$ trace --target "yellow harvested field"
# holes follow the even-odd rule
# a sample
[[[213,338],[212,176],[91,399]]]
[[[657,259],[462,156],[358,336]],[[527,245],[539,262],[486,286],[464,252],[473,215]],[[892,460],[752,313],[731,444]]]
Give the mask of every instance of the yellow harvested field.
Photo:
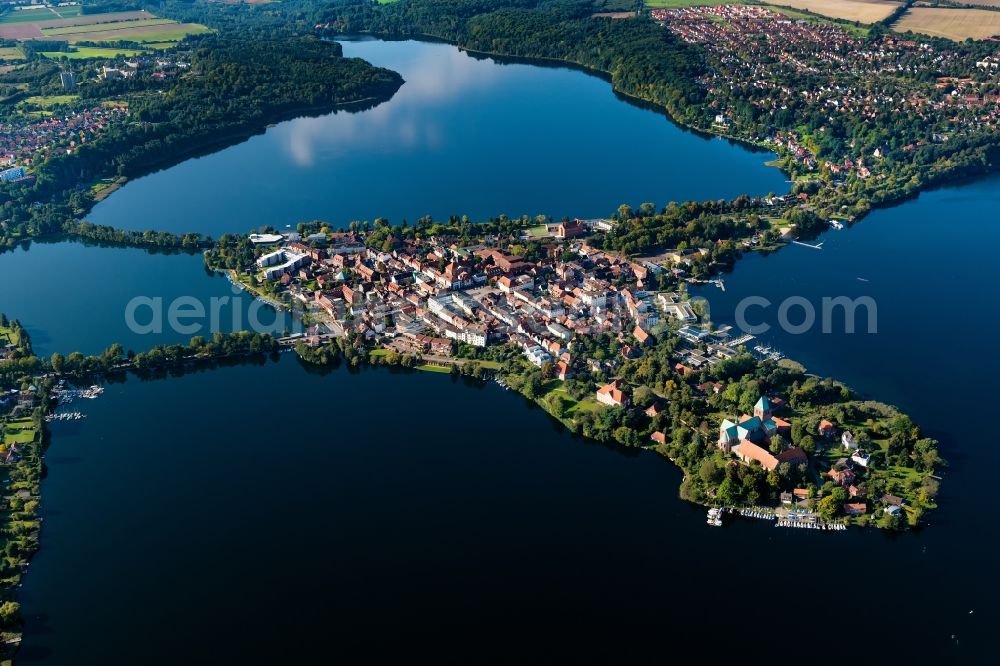
[[[824,16],[848,20],[868,24],[875,23],[888,17],[894,11],[900,7],[902,3],[888,0],[770,0],[769,4],[803,10]]]
[[[893,29],[900,32],[912,31],[918,33],[960,41],[970,38],[977,40],[987,39],[1000,35],[1000,12],[975,9],[954,9],[918,7],[910,9],[902,18],[893,25]]]
[[[965,5],[970,5],[986,7],[1000,8],[1000,0],[955,0],[956,4]]]

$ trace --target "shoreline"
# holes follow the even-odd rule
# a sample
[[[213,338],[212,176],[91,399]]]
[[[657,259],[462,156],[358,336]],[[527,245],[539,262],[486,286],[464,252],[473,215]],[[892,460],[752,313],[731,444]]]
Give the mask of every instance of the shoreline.
[[[434,34],[417,32],[398,35],[368,31],[355,33],[340,33],[341,39],[355,36],[370,37],[385,41],[404,41],[408,39],[447,44],[474,57],[479,56],[543,66],[560,66],[577,70],[605,81],[610,85],[612,92],[635,104],[649,108],[664,116],[677,127],[707,139],[720,138],[755,152],[768,152],[776,155],[776,159],[765,162],[765,166],[776,168],[789,179],[789,195],[795,184],[794,176],[781,164],[787,156],[783,150],[777,150],[768,143],[719,131],[715,125],[708,129],[691,125],[682,120],[668,107],[649,99],[619,89],[612,79],[612,74],[604,70],[571,60],[553,57],[511,55],[498,52],[483,51],[466,47],[455,41]],[[931,179],[912,192],[889,197],[875,202],[869,202],[865,210],[858,212],[850,223],[854,224],[863,220],[873,209],[892,207],[917,197],[920,193],[987,176],[1000,170],[1000,165],[989,162],[985,168],[975,173],[956,173],[963,169],[955,165],[933,175]],[[987,152],[1000,150],[1000,138],[979,147]],[[934,168],[934,164],[925,166],[926,171]]]
[[[581,432],[581,426],[569,412],[557,413],[545,399],[558,391],[565,392],[565,384],[550,378],[544,382],[549,386],[539,395],[532,395],[511,385],[512,378],[520,376],[518,372],[531,372],[521,355],[515,357],[519,360],[499,363],[491,359],[457,356],[435,357],[433,363],[425,363],[423,354],[388,349],[388,342],[373,340],[373,347],[366,344],[351,356],[345,355],[346,348],[335,341],[324,344],[318,340],[311,344],[302,339],[287,342],[304,363],[320,366],[338,365],[343,358],[352,368],[360,365],[397,367],[489,379],[490,375],[503,389],[516,391],[572,433],[593,442],[628,448],[649,449],[671,460],[684,476],[692,473],[669,454],[665,444],[638,443],[633,445],[598,439]],[[877,528],[886,532],[909,531],[923,528],[924,523],[919,516],[910,524],[905,509],[902,515],[909,524],[888,528],[876,523],[877,503],[871,513],[865,512],[861,517],[838,515],[821,518],[815,502],[810,501],[810,521],[821,529],[828,529],[824,525],[839,525]],[[820,485],[826,476],[816,464],[829,465],[833,453],[842,452],[838,443],[817,446],[816,455],[810,454],[808,465],[809,485]],[[854,390],[842,383],[835,382],[850,394],[844,398],[844,404],[854,405],[862,402],[875,406],[886,413],[906,416],[896,406],[885,403]],[[685,494],[682,484],[678,491],[680,498],[690,503],[707,508],[720,507],[734,509],[750,505],[735,505],[709,498],[700,500]],[[805,368],[792,359],[782,359],[783,367],[793,371],[796,366],[803,377],[819,378],[806,372]],[[931,511],[937,508],[936,502],[931,501],[923,506],[913,504],[912,509],[921,517],[924,510]],[[802,527],[801,522],[794,520],[778,523],[783,527]],[[779,503],[769,509],[784,513],[784,506]],[[698,429],[681,421],[683,427],[696,433]],[[662,331],[656,337],[673,337],[676,332],[669,335]],[[396,351],[392,362],[382,359]],[[755,357],[755,367],[765,362]],[[466,365],[472,366],[474,370],[466,373]],[[877,445],[873,450],[878,453],[882,450]],[[839,531],[839,527],[831,527],[830,531]],[[663,395],[658,394],[658,399],[667,400]],[[761,500],[755,500],[753,504],[759,506]],[[883,471],[896,467],[890,464]],[[805,414],[799,414],[799,420],[805,418]],[[641,383],[637,387],[647,386]]]

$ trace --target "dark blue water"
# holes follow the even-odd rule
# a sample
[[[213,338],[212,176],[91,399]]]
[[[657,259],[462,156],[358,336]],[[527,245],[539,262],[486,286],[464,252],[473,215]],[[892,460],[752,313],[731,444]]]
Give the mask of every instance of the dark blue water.
[[[708,661],[766,651],[781,660],[925,663],[934,659],[978,663],[989,659],[1000,587],[993,560],[992,490],[1000,456],[988,432],[1000,362],[991,340],[996,324],[998,177],[926,194],[897,208],[878,211],[853,229],[825,234],[821,251],[795,246],[768,257],[748,256],[726,280],[727,291],[708,290],[715,322],[728,322],[740,297],[763,294],[776,305],[788,296],[872,296],[878,304],[878,333],[867,335],[770,333],[765,338],[818,374],[836,376],[873,397],[900,405],[941,442],[951,463],[929,528],[896,538],[876,531],[812,534],[741,522],[721,531],[705,527],[703,512],[676,499],[679,471],[654,454],[628,455],[574,439],[518,396],[427,374],[308,372],[294,359],[113,386],[102,399],[83,405],[90,418],[77,424],[55,424],[43,492],[43,546],[21,588],[28,623],[20,662],[52,664],[282,663],[427,657],[448,661],[613,661],[700,651]],[[199,257],[148,257],[126,251],[35,245],[28,253],[0,256],[0,311],[35,313],[28,329],[53,350],[88,340],[99,349],[118,334],[121,300],[152,286],[168,290],[192,280],[226,294],[229,283],[202,275]],[[255,185],[220,203],[199,189],[198,206],[268,211],[281,194]],[[185,219],[210,232],[222,217],[192,209]],[[446,46],[387,44],[385,49],[409,48],[466,59]],[[605,83],[574,72],[545,69],[542,75],[575,77],[598,86],[613,101]],[[665,131],[675,131],[659,116],[625,106]],[[135,181],[101,206],[126,199],[146,181]],[[41,280],[27,298],[6,287]],[[657,174],[666,189],[672,163],[663,159]],[[274,139],[284,125],[233,150]],[[705,150],[727,145],[680,135]],[[65,317],[34,303],[55,298]],[[478,102],[468,91],[450,98],[455,105]],[[381,162],[388,173],[401,158],[389,151]],[[726,196],[689,190],[676,199]],[[501,80],[521,68],[492,65]],[[202,169],[212,156],[176,168]],[[125,265],[124,279],[105,265]],[[289,207],[312,207],[290,196]],[[104,312],[103,297],[119,303]]]
[[[65,241],[57,243],[32,243],[29,250],[19,249],[0,255],[0,311],[21,321],[30,334],[35,352],[40,356],[77,351],[87,354],[98,354],[116,341],[127,350],[142,351],[159,344],[187,343],[194,334],[209,337],[215,332],[247,329],[252,311],[264,331],[283,332],[288,323],[271,308],[237,289],[221,274],[207,274],[201,254],[150,254],[141,249],[105,248]],[[177,317],[178,328],[171,326],[170,307],[180,314],[198,306],[205,316],[189,318]],[[137,303],[130,318],[129,303]]]
[[[719,139],[708,140],[680,129],[661,114],[623,102],[602,79],[565,68],[497,64],[495,60],[474,58],[449,45],[417,42],[350,41],[344,44],[345,53],[400,72],[407,82],[391,100],[362,113],[342,112],[283,123],[237,146],[134,181],[94,208],[89,220],[122,228],[207,233],[244,232],[266,224],[278,227],[318,218],[338,225],[384,217],[396,222],[429,214],[439,219],[465,214],[479,220],[498,215],[607,216],[621,204],[712,199],[787,190],[782,173],[763,164],[774,155],[752,152]]]
[[[662,654],[665,643],[723,658],[744,653],[747,642],[717,633],[742,616],[782,632],[779,653],[828,662],[824,651],[848,617],[879,628],[850,634],[850,650],[887,661],[982,655],[995,604],[987,548],[969,551],[970,534],[947,525],[893,540],[875,531],[811,534],[747,522],[721,530],[705,527],[703,510],[676,499],[680,474],[667,460],[651,453],[629,455],[573,438],[524,399],[490,385],[455,383],[444,374],[335,371],[325,376],[305,371],[292,355],[264,367],[240,366],[157,381],[130,380],[83,407],[90,417],[79,424],[55,424],[45,484],[43,545],[21,591],[27,622],[21,664],[162,664],[187,663],[292,664],[430,657],[449,662],[616,661]]]

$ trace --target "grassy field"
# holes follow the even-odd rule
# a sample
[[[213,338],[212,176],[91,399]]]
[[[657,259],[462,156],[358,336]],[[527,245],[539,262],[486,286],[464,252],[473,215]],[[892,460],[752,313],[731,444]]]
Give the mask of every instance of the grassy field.
[[[31,442],[35,436],[36,430],[30,417],[19,419],[9,422],[4,430],[3,437],[4,444],[25,444]]]
[[[0,326],[0,346],[5,346],[9,344],[16,346],[20,341],[19,336],[8,327]]]
[[[35,9],[15,10],[0,17],[0,25],[20,23],[28,23],[43,20],[63,18],[64,17],[49,8],[39,8]]]
[[[71,60],[84,59],[112,59],[117,56],[126,57],[131,57],[145,54],[146,50],[134,49],[108,48],[96,47],[77,47],[75,51],[67,52],[43,52],[42,55],[57,60],[64,57]],[[172,46],[174,42],[167,43]]]
[[[25,57],[21,50],[15,47],[4,47],[0,49],[0,60],[23,60]]]
[[[902,18],[893,25],[893,29],[900,32],[912,31],[918,33],[960,41],[970,38],[977,40],[987,39],[1000,34],[1000,12],[975,9],[954,9],[918,7],[910,9]]]
[[[869,24],[878,22],[886,18],[902,4],[889,0],[774,0],[773,5],[803,10],[824,16]]]
[[[126,40],[144,44],[149,43],[161,44],[160,48],[168,48],[162,44],[174,45],[188,35],[209,32],[209,28],[199,24],[183,24],[171,23],[157,26],[145,26],[127,29],[119,29],[62,36],[58,39],[65,39],[71,43],[79,41],[92,41],[97,42]]]
[[[21,102],[24,104],[37,106],[42,109],[46,110],[57,105],[71,103],[79,99],[79,95],[55,95],[51,96],[35,96],[29,97]]]

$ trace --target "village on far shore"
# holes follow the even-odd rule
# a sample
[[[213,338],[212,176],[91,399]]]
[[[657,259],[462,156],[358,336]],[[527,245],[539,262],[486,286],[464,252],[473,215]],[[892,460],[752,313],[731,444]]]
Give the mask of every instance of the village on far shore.
[[[729,327],[715,328],[687,295],[687,283],[723,282],[691,278],[691,268],[711,255],[709,248],[681,247],[637,260],[597,248],[591,239],[616,231],[619,219],[565,220],[534,225],[526,220],[511,234],[477,233],[467,225],[459,235],[446,226],[426,235],[384,223],[338,231],[316,222],[280,234],[268,229],[241,239],[252,260],[228,271],[231,279],[275,305],[299,309],[306,328],[279,341],[311,362],[327,362],[343,353],[349,360],[394,365],[408,358],[411,366],[495,378],[502,386],[522,392],[574,431],[597,440],[653,449],[668,456],[686,472],[680,492],[686,499],[716,508],[707,523],[721,524],[722,509],[772,521],[781,526],[837,530],[850,523],[895,528],[919,525],[926,510],[933,509],[938,486],[935,468],[942,464],[934,440],[922,438],[916,426],[892,407],[860,398],[842,384],[805,374],[804,369],[748,335]],[[219,255],[205,253],[208,266],[219,268]],[[757,236],[741,241],[751,249]]]

